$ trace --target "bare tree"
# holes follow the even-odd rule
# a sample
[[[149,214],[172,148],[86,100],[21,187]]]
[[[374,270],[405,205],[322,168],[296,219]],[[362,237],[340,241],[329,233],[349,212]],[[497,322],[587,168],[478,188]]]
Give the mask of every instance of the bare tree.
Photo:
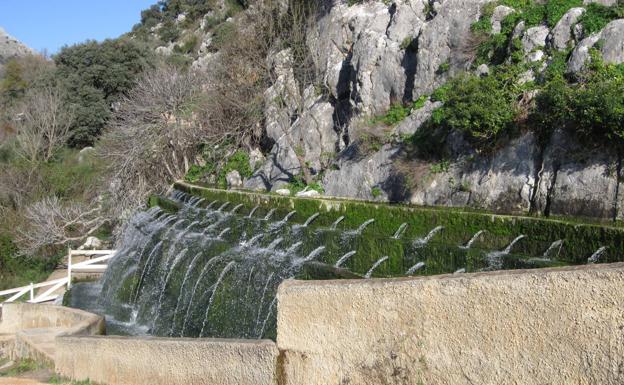
[[[91,206],[73,202],[62,202],[57,196],[45,198],[26,207],[24,214],[25,225],[17,230],[16,242],[23,255],[35,255],[44,247],[74,244],[82,241],[99,229],[107,221],[102,215],[101,203],[97,202]]]
[[[68,135],[69,129],[73,122],[74,116],[72,112],[63,102],[63,93],[59,87],[49,87],[36,88],[29,91],[20,107],[15,111],[20,112],[14,115],[15,124],[17,131],[16,139],[17,145],[16,150],[19,155],[32,163],[43,161],[48,162],[65,143]]]
[[[162,192],[174,181],[183,177],[198,154],[201,144],[206,142],[214,134],[208,126],[198,123],[197,111],[205,97],[204,87],[205,81],[200,74],[192,71],[182,71],[173,66],[163,65],[144,74],[115,112],[108,129],[101,141],[99,148],[99,154],[109,162],[111,175],[111,191],[117,215],[140,206],[150,192]]]

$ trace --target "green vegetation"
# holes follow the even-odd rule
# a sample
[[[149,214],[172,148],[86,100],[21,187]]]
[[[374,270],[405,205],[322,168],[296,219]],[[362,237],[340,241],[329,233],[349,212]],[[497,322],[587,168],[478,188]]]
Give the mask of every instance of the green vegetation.
[[[11,377],[36,370],[43,367],[42,365],[31,359],[22,359],[17,361],[15,365],[3,372],[0,372],[0,377],[5,377],[3,376]]]
[[[591,3],[586,6],[586,11],[578,21],[583,25],[584,32],[588,35],[595,33],[601,30],[610,22],[614,20],[624,18],[624,3],[608,7],[597,3]]]

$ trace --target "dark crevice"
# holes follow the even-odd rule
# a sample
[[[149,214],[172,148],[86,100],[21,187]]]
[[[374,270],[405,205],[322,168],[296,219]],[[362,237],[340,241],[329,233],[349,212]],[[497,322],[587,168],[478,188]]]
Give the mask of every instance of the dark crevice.
[[[404,94],[403,98],[404,103],[408,103],[412,102],[413,98],[413,93],[417,67],[418,62],[417,59],[418,45],[419,35],[410,42],[409,46],[405,49],[405,53],[402,60],[401,65],[404,69],[406,78],[404,89]]]
[[[529,213],[533,214],[539,211],[539,199],[540,187],[544,165],[544,158],[545,146],[542,146],[534,160],[534,183],[533,190],[531,195]]]
[[[559,169],[560,165],[558,163],[554,165],[553,176],[547,191],[546,202],[544,210],[544,215],[548,217],[549,215],[550,217],[552,201],[555,188]]]
[[[394,3],[389,7],[388,11],[390,15],[390,19],[386,28],[386,36],[388,35],[388,31],[391,26],[395,15],[397,10],[397,6],[396,3]]]
[[[622,156],[620,152],[618,152],[617,158],[616,181],[616,185],[614,202],[613,217],[613,221],[617,221],[618,217],[618,209],[619,211],[618,202],[620,192],[619,189],[620,184],[620,180],[622,180]]]
[[[338,94],[337,97],[330,97],[328,101],[332,104],[334,111],[332,116],[334,125],[334,129],[341,137],[347,147],[350,142],[347,128],[354,113],[351,101],[352,89],[352,85],[354,81],[354,70],[351,63],[353,52],[350,50],[344,60],[339,74],[337,90]]]

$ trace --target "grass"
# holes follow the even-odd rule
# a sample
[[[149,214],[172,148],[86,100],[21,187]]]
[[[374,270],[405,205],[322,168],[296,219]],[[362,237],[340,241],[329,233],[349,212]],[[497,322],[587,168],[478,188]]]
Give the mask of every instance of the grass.
[[[59,376],[55,374],[48,382],[49,384],[62,385],[97,385],[89,380],[77,381],[73,381],[67,378]]]
[[[11,377],[23,374],[29,372],[34,371],[38,369],[45,368],[45,366],[31,359],[21,359],[14,365],[5,371],[0,372],[0,377]]]

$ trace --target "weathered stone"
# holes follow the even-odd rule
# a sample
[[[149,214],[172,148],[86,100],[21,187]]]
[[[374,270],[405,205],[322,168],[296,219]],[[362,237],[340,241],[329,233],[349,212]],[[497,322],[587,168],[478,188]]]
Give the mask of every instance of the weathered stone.
[[[80,250],[85,250],[102,249],[103,245],[102,241],[100,240],[96,237],[90,236],[91,237],[87,237],[86,241],[77,249]]]
[[[545,55],[543,50],[536,50],[532,52],[528,54],[527,53],[526,60],[529,62],[535,62],[543,60]]]
[[[584,0],[583,3],[583,4],[587,5],[588,4],[595,3],[600,4],[606,6],[613,6],[618,4],[618,0]]]
[[[491,17],[491,23],[492,33],[496,34],[501,32],[501,22],[510,14],[516,12],[513,8],[501,5],[500,5],[495,8]]]
[[[543,47],[546,45],[546,40],[549,33],[549,29],[545,26],[536,26],[527,29],[522,39],[522,46],[525,53],[529,53],[535,49]]]
[[[482,64],[478,66],[475,72],[476,75],[479,76],[484,76],[489,75],[490,71],[488,65],[486,64]]]
[[[603,43],[600,48],[605,63],[612,64],[619,64],[624,63],[624,18],[610,22],[601,32],[601,40]]]
[[[329,196],[335,196],[352,197],[364,199],[373,199],[372,190],[376,187],[379,189],[380,197],[387,199],[391,194],[388,188],[382,188],[384,184],[392,176],[393,157],[397,154],[398,150],[385,144],[380,151],[368,156],[363,157],[359,157],[357,146],[352,146],[346,150],[339,158],[337,170],[328,170],[323,180],[323,186],[325,190],[325,194]]]
[[[429,100],[427,100],[424,105],[424,106],[417,110],[413,110],[411,114],[397,126],[396,126],[395,130],[396,134],[402,136],[406,136],[413,135],[420,127],[424,123],[430,118],[434,110],[442,106],[442,102],[432,102]]]
[[[602,34],[598,33],[585,38],[576,46],[571,55],[568,61],[567,66],[567,72],[572,73],[577,73],[581,71],[585,68],[585,64],[590,60],[590,55],[589,51],[600,38]]]
[[[620,369],[624,364],[624,264],[590,266],[394,279],[321,281],[285,281],[278,290],[278,321],[277,346],[283,354],[283,385],[370,384],[518,384],[529,385],[552,384],[624,384],[624,374]]]
[[[8,34],[0,27],[0,70],[1,72],[4,63],[8,60],[12,58],[24,56],[36,53],[32,49],[28,47],[13,37]]]
[[[558,50],[566,50],[573,43],[572,36],[572,30],[581,16],[585,13],[585,9],[581,7],[575,7],[577,8],[572,8],[565,13],[563,17],[559,20],[549,35],[548,38],[549,45]]]
[[[520,75],[516,83],[521,85],[535,80],[535,75],[532,69],[529,69]]]
[[[249,155],[249,159],[250,169],[255,170],[257,165],[263,164],[266,159],[262,152],[259,148],[255,148],[250,151]]]
[[[240,174],[237,170],[233,170],[226,174],[226,180],[228,187],[233,188],[237,188],[242,186],[243,184],[242,179]]]
[[[297,197],[318,197],[321,195],[318,191],[314,190],[310,190],[306,189],[306,190],[298,192],[298,193],[294,195]]]
[[[290,196],[290,190],[286,189],[279,189],[275,190],[275,193],[279,195],[286,196]]]

